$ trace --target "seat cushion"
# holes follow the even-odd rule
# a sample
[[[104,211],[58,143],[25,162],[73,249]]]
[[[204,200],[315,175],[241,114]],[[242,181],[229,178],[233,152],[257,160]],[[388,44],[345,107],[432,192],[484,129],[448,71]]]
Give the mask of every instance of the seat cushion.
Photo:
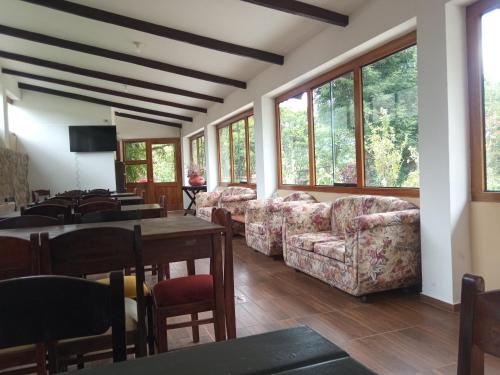
[[[130,298],[136,298],[136,276],[130,275],[126,276],[124,276],[124,296]],[[103,278],[96,281],[102,284],[109,285],[110,281],[109,278]],[[146,284],[144,284],[144,295],[146,296],[150,294],[150,290]]]
[[[317,232],[307,233],[295,235],[290,236],[287,240],[287,245],[294,247],[304,250],[309,251],[313,251],[316,243],[337,240],[337,237],[333,235],[330,231],[326,231],[322,232]]]
[[[200,207],[198,208],[197,209],[196,216],[207,221],[211,221],[212,212],[215,207]]]
[[[341,239],[317,243],[314,246],[314,253],[342,262],[345,262],[345,241]]]
[[[194,275],[171,279],[161,281],[153,287],[153,293],[156,305],[161,306],[169,306],[180,305],[205,301],[214,299],[213,288],[213,279],[211,275]]]
[[[246,225],[247,227],[247,231],[255,235],[265,236],[265,229],[263,223],[250,223]]]

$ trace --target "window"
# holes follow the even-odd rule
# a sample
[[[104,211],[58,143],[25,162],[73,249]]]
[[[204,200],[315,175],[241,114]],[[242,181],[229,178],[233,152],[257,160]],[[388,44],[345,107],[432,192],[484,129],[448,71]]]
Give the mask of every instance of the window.
[[[254,118],[251,112],[246,112],[218,126],[217,132],[219,165],[219,182],[224,185],[233,184],[255,184],[255,150],[254,127]]]
[[[500,33],[500,0],[481,0],[467,8],[468,57],[471,136],[471,156],[472,200],[500,201],[500,73],[498,69],[500,65],[500,50],[498,46],[498,37]]]
[[[206,167],[205,156],[205,142],[204,133],[199,134],[194,136],[190,138],[190,159],[191,163],[197,165],[199,168],[202,176],[204,176]]]
[[[147,165],[147,160],[146,141],[141,141],[139,142],[124,142],[124,153],[125,167],[126,177],[127,183],[146,183],[148,170]]]
[[[409,196],[418,196],[419,173],[418,164],[418,141],[417,58],[416,33],[411,33],[352,61],[277,98],[278,130],[279,187],[283,189],[297,189],[354,193],[384,193]]]

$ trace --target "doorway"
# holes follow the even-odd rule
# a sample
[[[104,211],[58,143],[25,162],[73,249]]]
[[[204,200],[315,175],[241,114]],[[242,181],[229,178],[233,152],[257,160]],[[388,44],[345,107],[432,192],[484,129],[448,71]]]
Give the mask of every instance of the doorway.
[[[125,167],[126,183],[127,191],[132,191],[136,188],[145,192],[145,203],[158,203],[161,195],[165,195],[168,208],[168,210],[180,210],[183,208],[182,191],[182,187],[180,139],[165,138],[167,139],[149,139],[129,140],[123,141],[123,156]]]

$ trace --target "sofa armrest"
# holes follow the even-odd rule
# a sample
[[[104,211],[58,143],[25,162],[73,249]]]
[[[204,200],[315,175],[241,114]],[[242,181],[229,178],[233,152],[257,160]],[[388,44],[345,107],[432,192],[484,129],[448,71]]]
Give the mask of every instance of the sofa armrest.
[[[420,209],[410,209],[412,210],[392,211],[394,212],[379,213],[364,215],[356,217],[349,222],[345,231],[359,231],[368,230],[380,226],[386,226],[408,224],[418,224],[420,221]]]
[[[283,215],[283,235],[288,236],[305,233],[327,231],[331,230],[331,211],[332,203],[306,203],[298,201],[284,204],[282,209]]]
[[[265,214],[265,208],[268,200],[248,200],[245,211],[245,223],[247,224],[259,222],[263,222]]]
[[[256,194],[242,194],[238,195],[234,195],[222,196],[221,198],[221,202],[233,202],[244,201],[255,200],[256,198]]]
[[[201,192],[196,195],[196,205],[198,208],[203,207],[217,207],[221,194],[220,192]]]

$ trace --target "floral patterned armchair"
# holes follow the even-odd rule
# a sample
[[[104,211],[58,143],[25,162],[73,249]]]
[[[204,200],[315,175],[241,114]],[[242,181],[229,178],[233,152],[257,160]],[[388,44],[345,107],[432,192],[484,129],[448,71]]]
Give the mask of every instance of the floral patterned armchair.
[[[218,207],[221,194],[220,192],[201,192],[196,195],[196,216],[201,218],[207,221],[211,221],[212,211]]]
[[[266,255],[271,256],[282,255],[283,251],[282,246],[282,210],[284,205],[288,203],[294,202],[294,204],[305,203],[312,203],[317,202],[313,196],[307,193],[301,192],[296,192],[284,198],[279,198],[263,200],[253,200],[248,202],[245,214],[245,234],[247,245],[252,248]]]
[[[355,296],[361,296],[380,291],[420,285],[421,281],[420,220],[418,207],[406,201],[390,197],[358,196],[350,196],[337,199],[334,203],[324,203],[293,205],[286,205],[283,209],[283,244],[284,258],[287,265],[302,271]]]

